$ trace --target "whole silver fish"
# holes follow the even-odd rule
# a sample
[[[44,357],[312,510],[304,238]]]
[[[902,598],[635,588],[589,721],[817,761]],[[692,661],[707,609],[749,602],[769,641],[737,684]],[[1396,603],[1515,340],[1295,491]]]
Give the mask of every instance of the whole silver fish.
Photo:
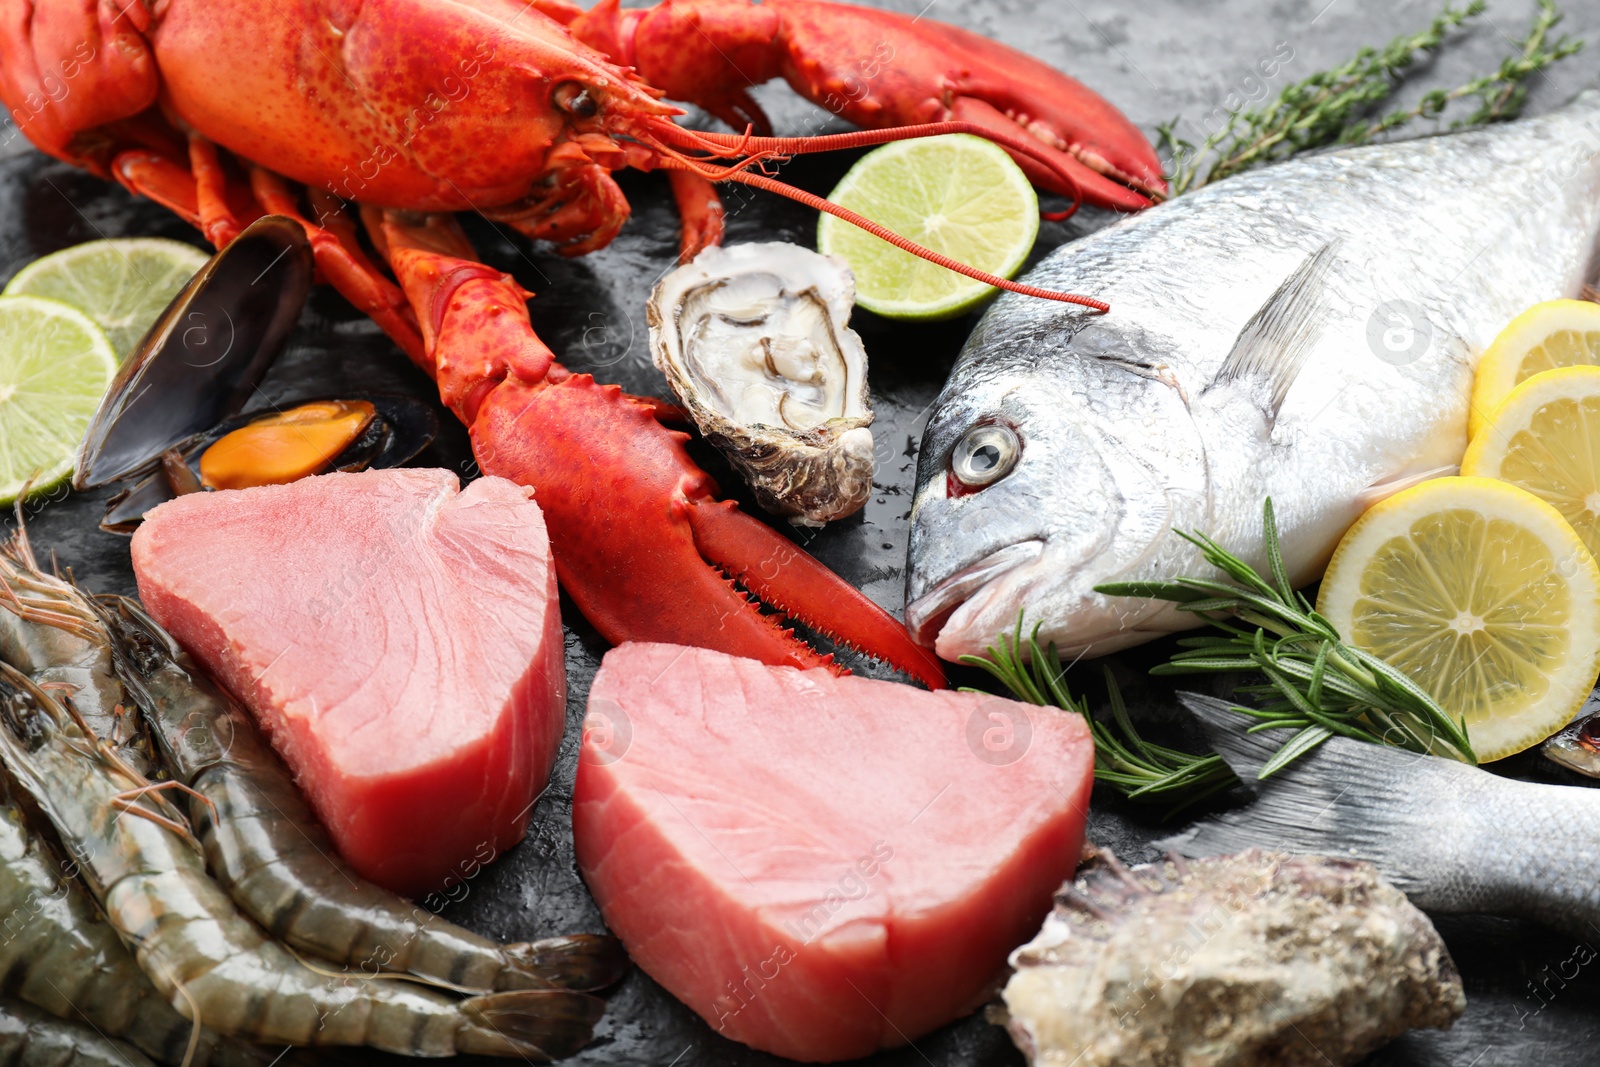
[[[1600,789],[1514,780],[1452,760],[1336,737],[1264,782],[1255,780],[1261,768],[1293,732],[1286,729],[1246,735],[1249,721],[1215,698],[1180,693],[1180,701],[1198,718],[1213,746],[1241,779],[1256,788],[1255,802],[1202,822],[1157,845],[1195,856],[1221,855],[1249,847],[1368,860],[1421,909],[1432,912],[1502,914],[1532,919],[1592,943],[1600,929],[1600,881],[1595,877],[1600,845],[1591,829],[1600,819]],[[1552,827],[1573,827],[1575,832],[1553,832]]]
[[[1539,301],[1578,295],[1591,277],[1600,218],[1600,94],[1589,92],[1554,114],[1484,129],[1317,155],[1219,182],[1056,250],[1025,278],[1031,284],[1095,295],[1112,305],[1108,315],[1003,293],[974,330],[935,408],[921,448],[907,578],[907,623],[946,660],[981,651],[1024,612],[1066,653],[1111,651],[1193,623],[1166,604],[1100,596],[1097,583],[1210,573],[1199,554],[1172,531],[1203,530],[1252,563],[1265,565],[1260,523],[1263,498],[1273,498],[1287,567],[1297,584],[1315,580],[1339,538],[1368,505],[1423,478],[1453,472],[1464,450],[1472,375],[1479,353],[1513,317]]]

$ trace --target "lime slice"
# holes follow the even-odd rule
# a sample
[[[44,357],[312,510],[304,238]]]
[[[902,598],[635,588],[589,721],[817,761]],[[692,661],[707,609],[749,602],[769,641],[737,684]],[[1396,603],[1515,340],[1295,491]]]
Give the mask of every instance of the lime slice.
[[[32,479],[32,492],[50,489],[70,475],[81,438],[117,370],[117,356],[103,330],[84,313],[59,301],[30,296],[0,297],[0,505],[12,502]]]
[[[1038,198],[1024,173],[999,146],[973,135],[956,134],[892,143],[875,149],[856,163],[830,195],[830,199],[917,243],[979,269],[1008,278],[1020,269],[1035,242],[1039,224]],[[966,312],[995,292],[994,288],[915,257],[830,214],[820,216],[817,245],[822,253],[842,257],[855,273],[858,305],[886,317],[907,320],[941,320]]]
[[[37,260],[24,268],[6,286],[2,295],[32,295],[64,302],[85,312],[103,328],[119,359],[125,359],[170,301],[209,258],[205,253],[182,242],[153,238],[130,238],[94,241],[68,248]]]

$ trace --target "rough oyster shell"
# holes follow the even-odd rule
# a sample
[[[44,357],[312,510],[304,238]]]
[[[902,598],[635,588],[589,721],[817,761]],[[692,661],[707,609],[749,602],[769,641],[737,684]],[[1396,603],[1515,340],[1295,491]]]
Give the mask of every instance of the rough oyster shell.
[[[1447,1028],[1464,1009],[1466,999],[1454,964],[1429,920],[1367,862],[1295,856],[1252,849],[1232,856],[1186,861],[1174,856],[1162,863],[1127,869],[1108,853],[1096,855],[1056,896],[1056,906],[1034,941],[1014,951],[1001,1020],[1035,1067],[1138,1067],[1245,1067],[1258,1064],[1286,1067],[1353,1063],[1412,1027]]]
[[[865,352],[859,337],[847,325],[854,302],[853,276],[843,262],[793,244],[774,242],[708,248],[658,282],[647,305],[653,358],[707,440],[723,451],[749,482],[761,506],[800,525],[818,526],[858,511],[871,491],[874,464]]]

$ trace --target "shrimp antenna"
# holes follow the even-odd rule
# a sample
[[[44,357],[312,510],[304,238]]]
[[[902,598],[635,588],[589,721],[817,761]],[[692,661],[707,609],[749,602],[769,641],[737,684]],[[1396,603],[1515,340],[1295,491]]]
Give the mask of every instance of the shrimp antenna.
[[[8,547],[17,553],[24,564],[34,571],[38,570],[28,537],[25,517],[24,504],[33,486],[33,481],[31,477],[23,486],[14,502],[14,507],[17,523],[16,530]]]
[[[183,998],[190,1008],[191,1031],[185,1054],[179,1067],[191,1067],[196,1056],[203,1023],[201,1008],[197,1000],[187,988],[186,984],[173,973],[169,965],[156,956],[151,956],[151,960],[162,969],[167,980]]]

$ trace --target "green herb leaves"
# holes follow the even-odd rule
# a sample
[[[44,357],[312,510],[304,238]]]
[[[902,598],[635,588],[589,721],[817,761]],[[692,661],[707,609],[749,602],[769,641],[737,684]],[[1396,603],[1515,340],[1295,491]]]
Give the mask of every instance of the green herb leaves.
[[[1543,0],[1527,35],[1497,70],[1449,90],[1431,90],[1415,105],[1373,119],[1373,113],[1401,89],[1407,70],[1442,47],[1451,32],[1485,11],[1483,0],[1473,0],[1465,8],[1446,7],[1423,32],[1397,37],[1382,49],[1363,48],[1348,63],[1287,86],[1274,101],[1261,108],[1231,111],[1222,127],[1197,144],[1177,136],[1178,120],[1158,128],[1158,149],[1171,161],[1170,187],[1173,197],[1252,167],[1330,145],[1363,143],[1404,127],[1418,119],[1438,119],[1453,102],[1469,97],[1479,101],[1478,109],[1453,127],[1477,125],[1516,117],[1524,103],[1530,76],[1581,50],[1582,42],[1550,35],[1562,18],[1552,0]]]
[[[1463,721],[1452,720],[1424,690],[1386,662],[1343,642],[1335,628],[1291,585],[1279,544],[1271,499],[1263,507],[1264,541],[1270,580],[1203,534],[1178,534],[1197,546],[1225,580],[1182,577],[1164,582],[1125,582],[1097,586],[1102,594],[1164,600],[1199,616],[1222,633],[1180,638],[1181,651],[1151,671],[1157,675],[1247,673],[1265,679],[1235,690],[1264,700],[1260,707],[1235,706],[1234,710],[1254,720],[1247,730],[1290,729],[1296,731],[1259,773],[1260,779],[1276,774],[1335,735],[1477,763]],[[961,661],[987,670],[1020,700],[1083,714],[1096,742],[1096,777],[1134,799],[1174,804],[1174,812],[1230,787],[1237,781],[1219,756],[1191,754],[1147,742],[1135,729],[1109,671],[1105,671],[1114,726],[1097,722],[1064,685],[1065,670],[1054,645],[1041,648],[1035,632],[1024,639],[1020,615],[1014,634],[1002,634],[983,656],[964,656]]]
[[[1254,671],[1266,677],[1265,684],[1242,686],[1239,691],[1266,699],[1261,708],[1240,707],[1236,709],[1258,721],[1249,730],[1293,728],[1297,733],[1260,774],[1264,779],[1334,735],[1449,756],[1476,763],[1464,722],[1453,721],[1427,693],[1390,665],[1342,641],[1336,629],[1291,587],[1281,554],[1270,498],[1263,508],[1264,537],[1271,582],[1204,534],[1183,534],[1229,581],[1182,577],[1166,583],[1114,583],[1096,588],[1107,595],[1147,597],[1175,602],[1178,610],[1199,613],[1224,634],[1180,638],[1181,651],[1151,673],[1165,675]]]
[[[1196,755],[1150,743],[1135,731],[1119,689],[1108,669],[1104,672],[1115,727],[1094,720],[1085,702],[1076,700],[1064,686],[1065,670],[1054,645],[1042,649],[1037,640],[1037,629],[1024,639],[1021,615],[1013,635],[1001,634],[984,656],[962,656],[962,662],[984,669],[1002,683],[1017,699],[1037,705],[1052,705],[1084,716],[1095,742],[1095,776],[1135,801],[1173,804],[1171,814],[1234,785],[1238,781],[1220,757],[1213,754]]]

